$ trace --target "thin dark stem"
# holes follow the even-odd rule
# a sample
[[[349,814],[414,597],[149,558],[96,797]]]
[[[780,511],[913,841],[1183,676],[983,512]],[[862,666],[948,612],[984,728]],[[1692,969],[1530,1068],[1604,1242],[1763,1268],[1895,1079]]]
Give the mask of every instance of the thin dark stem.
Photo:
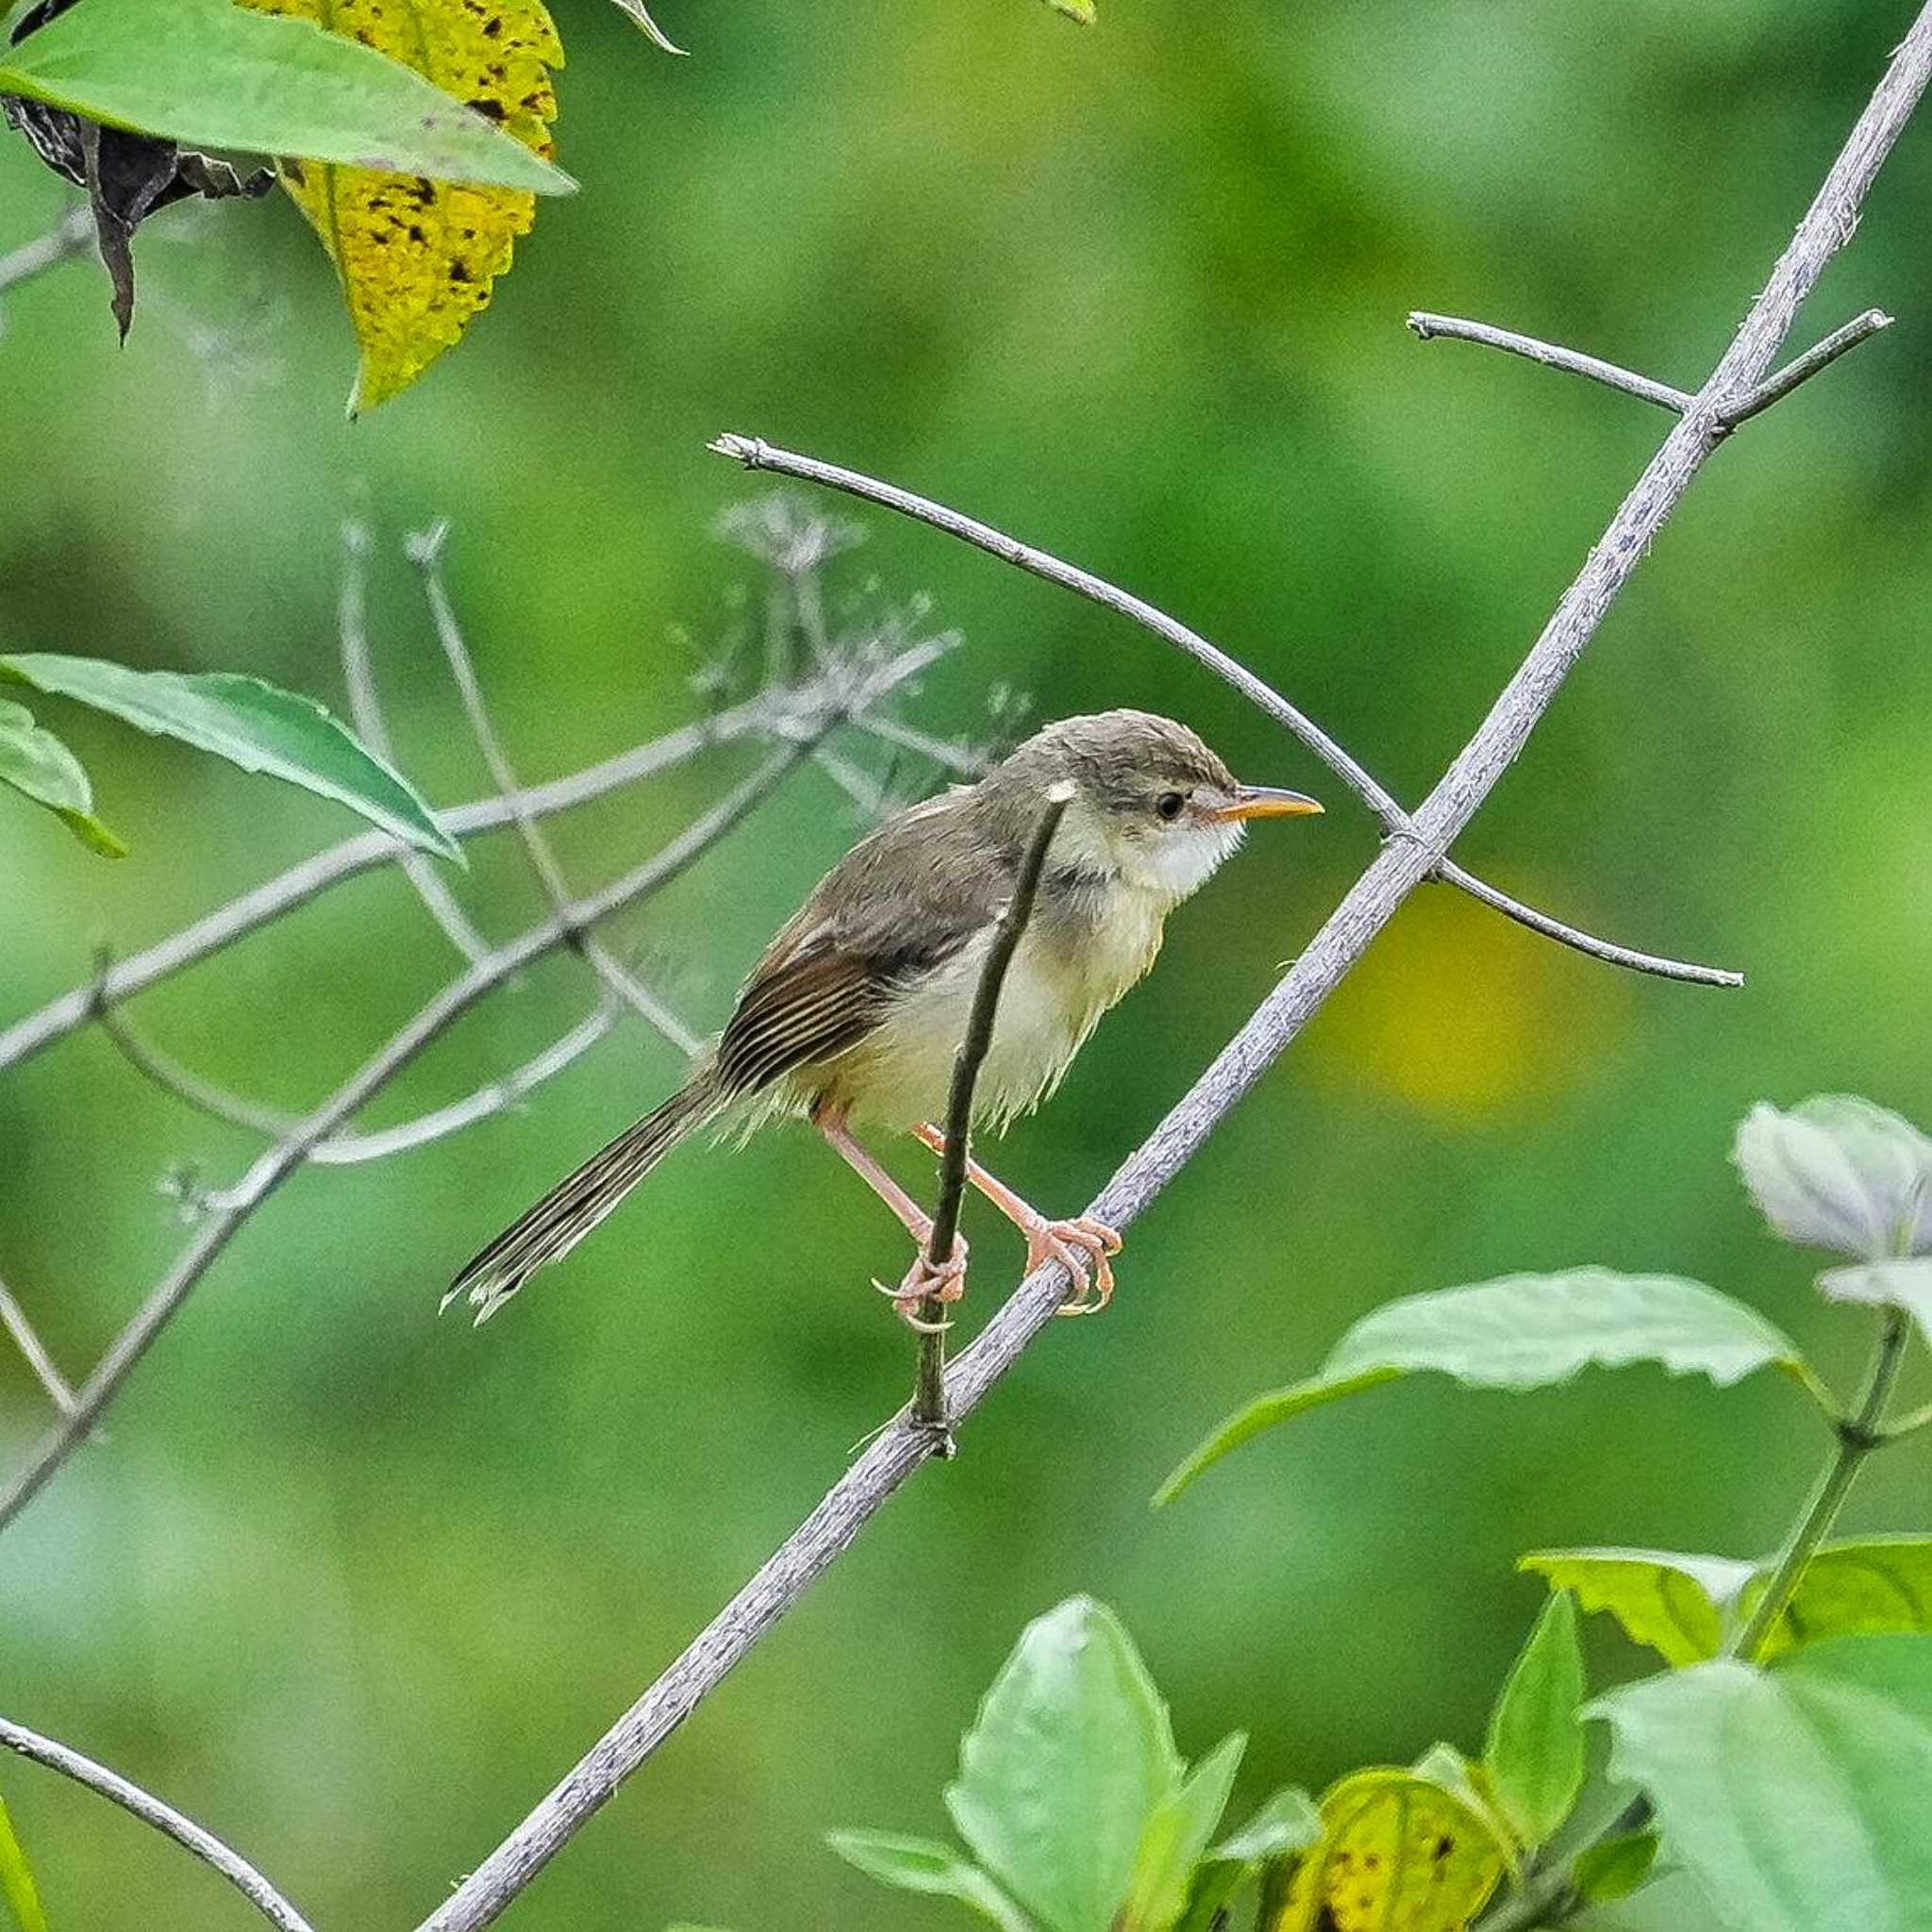
[[[1722,435],[1718,399],[1760,381],[1824,267],[1849,239],[1874,178],[1932,77],[1932,4],[1910,29],[1781,258],[1705,389],[1638,478],[1505,691],[1414,817],[1412,835],[1388,841],[1266,999],[1089,1208],[1089,1214],[1115,1229],[1126,1227],[1181,1170],[1324,1004],[1508,769]],[[475,1932],[496,1919],[556,1855],[834,1562],[934,1449],[933,1432],[913,1425],[908,1409],[894,1418],[732,1600],[420,1928],[418,1932]],[[1072,1285],[1065,1265],[1052,1260],[1028,1275],[946,1374],[946,1414],[957,1427],[1051,1323]],[[975,525],[967,539],[1000,555],[1008,541]]]
[[[1796,1521],[1767,1585],[1748,1619],[1724,1654],[1756,1661],[1789,1604],[1804,1572],[1833,1525],[1868,1457],[1885,1442],[1884,1421],[1911,1329],[1910,1316],[1900,1308],[1888,1308],[1862,1394],[1850,1417],[1840,1424],[1833,1455],[1822,1472],[1807,1506]]]
[[[222,1875],[281,1932],[313,1932],[307,1920],[256,1868],[199,1824],[114,1772],[65,1745],[5,1719],[0,1719],[0,1743],[25,1757],[61,1774],[108,1799],[179,1844]]]
[[[1297,738],[1344,781],[1381,821],[1391,837],[1415,838],[1415,823],[1388,791],[1355,758],[1288,700],[1246,667],[1158,608],[1089,573],[930,499],[852,470],[740,435],[726,433],[709,446],[755,470],[766,470],[822,484],[918,520],[1132,620],[1195,658]],[[1610,963],[1690,983],[1724,987],[1742,985],[1740,973],[1665,958],[1607,942],[1527,907],[1476,879],[1444,855],[1437,862],[1434,874],[1544,936]]]
[[[1584,376],[1679,415],[1690,408],[1693,398],[1688,393],[1586,354],[1480,322],[1416,310],[1407,318],[1407,325],[1424,341],[1439,339],[1465,341],[1518,355],[1540,364]]]
[[[1893,317],[1874,308],[1855,318],[1752,390],[1743,400],[1725,412],[1725,421],[1734,427],[1762,412],[1870,337],[1892,325]]]
[[[767,691],[711,718],[643,742],[575,773],[532,787],[510,801],[495,795],[437,811],[438,822],[453,838],[465,839],[510,825],[519,807],[537,818],[565,811],[685,763],[714,745],[762,738],[788,743],[817,737],[827,723],[857,717],[888,692],[908,682],[957,646],[957,638],[947,635],[911,642],[874,667],[838,666],[834,675],[787,691]],[[407,847],[378,830],[351,837],[231,901],[166,939],[120,959],[98,986],[90,979],[0,1032],[0,1072],[43,1050],[92,1020],[103,1002],[118,1003],[195,964],[297,908],[341,881],[397,861]]]
[[[940,1169],[940,1185],[927,1252],[928,1262],[937,1269],[953,1254],[968,1172],[974,1100],[979,1074],[991,1043],[999,999],[1010,963],[1030,920],[1050,845],[1073,796],[1073,786],[1063,783],[1051,788],[1038,828],[1025,853],[1011,895],[1001,913],[982,966],[965,1032],[956,1054]],[[912,1418],[916,1424],[948,1436],[944,1384],[945,1305],[930,1294],[918,1305],[922,1332]]]
[[[572,905],[569,919],[553,918],[492,952],[445,987],[317,1109],[256,1159],[238,1185],[225,1191],[183,1251],[75,1393],[75,1403],[39,1444],[25,1466],[0,1495],[0,1529],[12,1521],[84,1439],[128,1375],[219,1255],[261,1205],[317,1147],[484,996],[543,956],[569,943],[570,934],[642,899],[678,876],[747,815],[811,749],[808,740],[772,755],[754,774],[657,855],[596,893]]]

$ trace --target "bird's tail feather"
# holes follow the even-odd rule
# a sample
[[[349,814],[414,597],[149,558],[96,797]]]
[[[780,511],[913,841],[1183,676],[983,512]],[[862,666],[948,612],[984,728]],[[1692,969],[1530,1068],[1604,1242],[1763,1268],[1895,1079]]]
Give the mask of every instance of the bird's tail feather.
[[[547,1193],[466,1265],[441,1301],[442,1310],[460,1296],[469,1300],[478,1325],[520,1290],[532,1272],[561,1258],[618,1206],[675,1145],[714,1119],[725,1103],[713,1073],[707,1067],[653,1112],[631,1126]]]

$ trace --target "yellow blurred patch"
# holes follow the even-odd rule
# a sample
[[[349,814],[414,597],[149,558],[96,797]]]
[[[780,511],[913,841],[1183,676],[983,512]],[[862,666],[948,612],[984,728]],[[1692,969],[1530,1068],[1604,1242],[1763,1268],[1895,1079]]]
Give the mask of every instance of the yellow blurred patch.
[[[1285,1904],[1267,1932],[1464,1932],[1498,1885],[1505,1867],[1504,1852],[1485,1822],[1441,1788],[1405,1771],[1377,1769],[1357,1773],[1334,1786],[1322,1801],[1324,1835],[1300,1863]]]
[[[308,161],[283,164],[283,185],[313,226],[337,269],[362,357],[351,410],[373,407],[403,390],[457,340],[490,299],[494,279],[510,267],[514,241],[534,224],[535,195],[508,188],[461,184]],[[483,113],[547,159],[555,154],[549,129],[558,110],[551,72],[563,62],[561,44],[542,0],[242,0],[258,11],[309,19],[409,66]]]
[[[1336,994],[1307,1038],[1307,1064],[1320,1079],[1353,1090],[1368,1084],[1433,1115],[1451,1120],[1483,1116],[1556,1094],[1575,1086],[1611,1043],[1621,1024],[1624,995],[1619,974],[1532,934],[1450,887],[1430,884],[1415,892]]]

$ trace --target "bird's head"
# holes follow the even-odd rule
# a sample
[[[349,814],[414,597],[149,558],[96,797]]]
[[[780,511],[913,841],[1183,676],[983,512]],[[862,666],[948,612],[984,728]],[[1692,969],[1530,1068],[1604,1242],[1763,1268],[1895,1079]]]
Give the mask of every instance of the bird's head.
[[[1198,890],[1240,843],[1249,819],[1321,813],[1322,805],[1298,791],[1239,783],[1223,760],[1189,727],[1154,713],[1121,709],[1063,720],[1045,727],[1014,753],[991,776],[1017,809],[1056,781],[1070,780],[1075,789],[1053,849],[1052,863],[1088,868],[1177,903]]]

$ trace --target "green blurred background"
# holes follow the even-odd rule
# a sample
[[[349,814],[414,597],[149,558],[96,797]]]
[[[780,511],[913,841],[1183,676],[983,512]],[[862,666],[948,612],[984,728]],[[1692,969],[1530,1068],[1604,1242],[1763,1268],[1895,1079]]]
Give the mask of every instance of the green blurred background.
[[[1413,306],[1489,317],[1694,387],[1765,275],[1909,16],[1902,3],[1647,0],[1543,10],[1463,0],[1112,0],[1087,33],[1025,0],[662,8],[691,59],[660,58],[608,5],[562,0],[561,155],[585,192],[544,207],[490,314],[412,393],[345,424],[353,351],[325,261],[284,201],[159,217],[138,242],[142,312],[118,353],[97,269],[69,263],[8,300],[0,346],[0,632],[8,645],[262,674],[335,701],[337,522],[361,500],[384,535],[373,596],[377,663],[405,765],[439,801],[488,791],[396,540],[448,514],[451,579],[506,737],[527,777],[568,771],[695,714],[687,675],[763,592],[758,566],[713,536],[721,512],[760,492],[703,445],[731,427],[883,474],[981,514],[1154,597],[1277,682],[1408,799],[1424,793],[1514,667],[1664,425],[1641,403],[1402,326]],[[1080,1589],[1121,1609],[1196,1751],[1234,1725],[1255,1737],[1239,1799],[1451,1739],[1469,1746],[1539,1597],[1511,1563],[1532,1545],[1625,1541],[1753,1555],[1785,1525],[1824,1446],[1790,1388],[1596,1376],[1544,1398],[1399,1389],[1269,1438],[1158,1517],[1147,1494],[1210,1422],[1261,1386],[1307,1371],[1349,1320],[1393,1294],[1576,1261],[1686,1272],[1745,1294],[1847,1378],[1864,1341],[1754,1218],[1724,1156],[1748,1103],[1848,1089],[1932,1122],[1927,434],[1932,128],[1911,129],[1797,340],[1880,303],[1900,324],[1720,453],[1459,854],[1500,884],[1624,941],[1746,968],[1739,994],[1629,977],[1539,941],[1444,890],[1427,890],[1132,1236],[1113,1312],[1049,1333],[974,1421],[954,1467],[924,1471],[787,1624],[511,1910],[513,1927],[942,1926],[958,1910],[877,1891],[819,1845],[831,1824],[935,1831],[958,1731],[1024,1619]],[[897,1231],[804,1134],[675,1164],[598,1237],[480,1334],[433,1315],[453,1265],[676,1078],[675,1054],[631,1022],[523,1109],[383,1166],[303,1172],[246,1229],[0,1555],[0,1707],[118,1765],[252,1854],[323,1926],[410,1924],[522,1815],[791,1527],[908,1389],[911,1344],[866,1283],[905,1264]],[[998,1152],[1015,1184],[1063,1210],[1086,1200],[1244,1016],[1374,849],[1375,827],[1310,760],[1221,686],[1142,633],[926,530],[871,515],[828,585],[842,609],[914,604],[968,638],[904,710],[930,730],[987,736],[990,692],[1031,691],[1035,717],[1131,703],[1186,717],[1247,774],[1327,794],[1329,819],[1269,830],[1176,922],[1158,972],[1098,1033],[1054,1106]],[[355,827],[322,805],[47,701],[135,854],[108,866],[28,807],[0,801],[0,1024],[86,977],[96,941],[132,950]],[[0,1269],[77,1378],[185,1238],[162,1176],[232,1180],[258,1143],[180,1109],[91,1032],[0,1077]],[[393,873],[363,879],[140,1001],[147,1038],[249,1093],[292,1108],[322,1096],[458,964]],[[708,1027],[761,941],[862,823],[811,768],[694,875],[612,931]],[[92,1796],[21,1766],[3,1781],[58,1928],[225,1927],[257,1922],[207,1871]],[[566,957],[484,1005],[382,1101],[389,1121],[487,1081],[572,1023],[591,995]],[[552,825],[574,880],[595,885],[668,838],[757,758],[741,748]],[[513,841],[495,838],[456,886],[487,931],[507,937],[541,910]],[[43,233],[63,204],[14,142],[0,146],[0,247]],[[1926,1456],[1900,1452],[1869,1477],[1848,1525],[1923,1526]],[[46,1421],[37,1389],[0,1356],[0,1447],[19,1457]],[[973,1208],[977,1316],[1016,1272],[1017,1243]],[[1641,1665],[1595,1631],[1603,1674]]]

